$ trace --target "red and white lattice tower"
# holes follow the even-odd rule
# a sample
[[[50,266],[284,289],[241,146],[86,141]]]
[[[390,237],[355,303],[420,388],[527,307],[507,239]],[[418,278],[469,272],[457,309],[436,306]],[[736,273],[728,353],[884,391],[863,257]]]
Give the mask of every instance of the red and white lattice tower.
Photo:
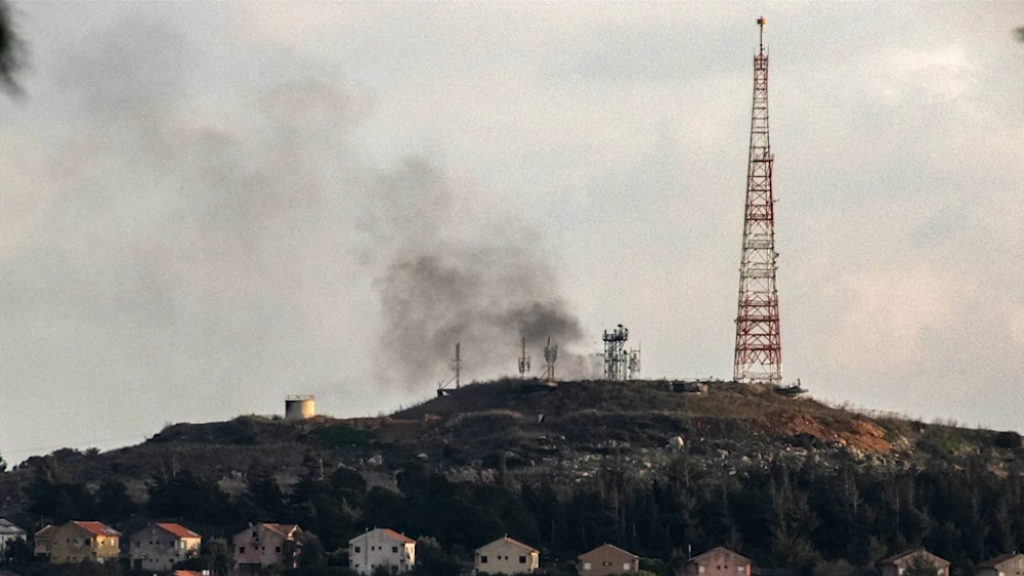
[[[776,258],[774,226],[774,203],[772,185],[773,158],[769,142],[768,87],[768,57],[765,53],[763,39],[764,17],[757,20],[760,30],[759,51],[754,60],[754,83],[748,172],[738,306],[734,366],[734,379],[739,382],[760,383],[776,386],[781,383],[781,348],[778,297],[776,285]]]

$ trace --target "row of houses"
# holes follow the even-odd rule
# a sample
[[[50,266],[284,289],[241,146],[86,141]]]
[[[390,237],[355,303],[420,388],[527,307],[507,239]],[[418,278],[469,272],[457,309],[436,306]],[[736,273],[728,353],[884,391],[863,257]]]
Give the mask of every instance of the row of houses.
[[[55,563],[76,563],[88,560],[100,563],[119,561],[125,555],[132,569],[169,573],[175,564],[199,555],[202,536],[176,523],[153,523],[131,534],[123,556],[120,532],[98,521],[71,521],[61,525],[47,525],[34,534],[34,550],[37,557]],[[232,537],[232,555],[235,569],[254,572],[262,568],[276,565],[295,568],[302,545],[302,531],[296,524],[254,523]],[[416,541],[390,528],[374,528],[349,540],[349,567],[362,576],[368,576],[380,570],[393,574],[408,573],[416,564]],[[530,574],[539,569],[540,552],[536,549],[506,535],[474,550],[474,572],[493,574]],[[607,543],[578,556],[577,568],[580,576],[609,576],[638,573],[639,556]],[[684,569],[686,576],[751,576],[755,573],[751,560],[722,546],[688,559]],[[950,562],[923,549],[912,549],[879,562],[881,576],[903,576],[910,567],[921,561],[934,567],[936,576],[949,576]],[[1024,576],[1024,554],[1014,552],[998,556],[976,567],[975,576]],[[0,517],[0,550],[12,541],[26,538],[26,531]]]

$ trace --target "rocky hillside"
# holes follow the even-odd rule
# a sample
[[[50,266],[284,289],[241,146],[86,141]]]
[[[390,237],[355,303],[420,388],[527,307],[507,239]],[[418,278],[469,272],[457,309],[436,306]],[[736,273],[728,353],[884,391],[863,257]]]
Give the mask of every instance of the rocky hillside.
[[[286,490],[314,465],[344,466],[359,471],[369,484],[395,488],[395,473],[411,463],[423,464],[455,481],[500,482],[508,486],[543,483],[566,489],[586,482],[602,469],[614,469],[639,482],[666,476],[671,463],[683,457],[699,471],[733,475],[781,461],[806,462],[831,470],[844,465],[890,468],[959,466],[966,457],[982,458],[993,473],[1005,474],[1019,457],[1020,437],[1014,433],[972,430],[891,418],[874,418],[804,397],[788,398],[764,388],[723,382],[710,382],[702,393],[674,391],[683,387],[666,381],[612,382],[565,382],[552,389],[531,381],[511,380],[467,385],[444,396],[385,417],[350,419],[317,418],[296,422],[247,415],[228,422],[171,425],[141,445],[103,453],[60,450],[48,456],[31,458],[0,478],[0,516],[16,513],[24,506],[24,486],[38,476],[55,474],[89,485],[112,479],[124,481],[133,497],[144,501],[148,482],[185,470],[218,483],[229,494],[242,492],[252,471],[270,472]]]

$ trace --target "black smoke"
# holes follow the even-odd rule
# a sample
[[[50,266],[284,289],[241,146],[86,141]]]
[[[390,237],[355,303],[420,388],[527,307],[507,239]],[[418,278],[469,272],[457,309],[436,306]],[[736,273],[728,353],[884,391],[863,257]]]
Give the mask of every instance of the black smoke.
[[[516,374],[523,338],[535,365],[532,374],[540,374],[544,345],[548,338],[562,347],[580,344],[584,335],[580,323],[558,291],[551,268],[529,245],[513,246],[490,245],[483,239],[477,246],[463,247],[450,246],[436,253],[411,253],[397,257],[377,283],[384,315],[383,347],[389,353],[392,375],[414,388],[429,379],[445,380],[455,344],[460,342],[466,375],[477,378]],[[562,354],[562,365],[574,367],[563,375],[573,372],[580,376],[580,363],[567,351]]]

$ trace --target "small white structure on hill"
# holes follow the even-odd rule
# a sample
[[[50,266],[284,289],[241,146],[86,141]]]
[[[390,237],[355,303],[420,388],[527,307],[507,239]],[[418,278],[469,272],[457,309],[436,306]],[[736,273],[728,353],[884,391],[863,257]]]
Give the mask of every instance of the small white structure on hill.
[[[311,418],[315,416],[315,397],[312,395],[288,395],[285,399],[285,420],[301,420]]]

